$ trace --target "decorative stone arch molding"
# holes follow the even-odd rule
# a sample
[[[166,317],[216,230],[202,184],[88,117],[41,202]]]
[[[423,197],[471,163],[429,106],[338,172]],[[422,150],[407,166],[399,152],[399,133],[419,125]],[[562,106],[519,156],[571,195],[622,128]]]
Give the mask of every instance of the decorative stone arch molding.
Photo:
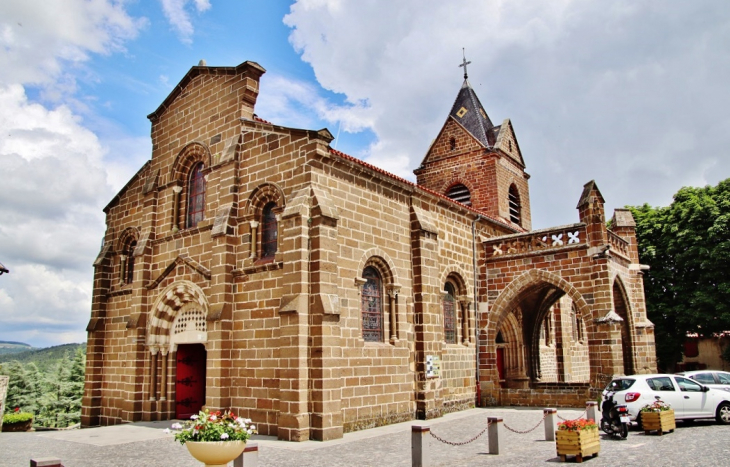
[[[204,318],[208,316],[209,305],[204,293],[201,288],[189,281],[179,281],[172,284],[160,293],[153,305],[147,331],[147,345],[153,353],[157,349],[163,349],[174,351],[178,343],[207,343],[207,327],[200,339],[196,337],[191,341],[187,340],[192,334],[187,333],[192,330],[185,327],[173,341],[172,337],[176,335],[174,326],[180,323],[180,318],[185,313],[191,314],[191,310],[198,310]]]
[[[446,293],[444,288],[447,281],[451,282],[452,284],[456,285],[456,298],[459,308],[459,312],[461,324],[461,342],[465,345],[469,343],[470,332],[470,321],[469,310],[473,300],[469,293],[469,288],[467,285],[466,277],[468,277],[466,271],[458,265],[448,265],[442,272],[439,281],[441,292],[440,301],[444,300]]]
[[[635,368],[634,347],[637,341],[637,337],[635,333],[635,320],[633,315],[632,306],[623,280],[618,273],[611,279],[612,308],[611,312],[620,319],[616,321],[620,324],[621,331],[622,349],[624,370],[625,374],[633,374]]]
[[[547,271],[536,269],[532,269],[515,278],[508,286],[503,289],[491,307],[491,315],[497,319],[490,319],[487,326],[487,335],[495,336],[503,321],[509,314],[514,306],[514,301],[522,294],[530,288],[546,283],[558,288],[571,298],[585,323],[589,334],[594,331],[591,309],[579,291],[570,283],[561,277]]]
[[[179,152],[171,168],[171,172],[169,178],[170,182],[176,182],[179,184],[184,184],[187,176],[193,165],[199,162],[203,162],[205,168],[208,169],[212,166],[212,159],[209,147],[203,142],[194,141],[185,145]]]
[[[400,314],[398,297],[401,286],[397,281],[396,269],[393,261],[384,251],[378,248],[373,248],[364,252],[358,265],[358,275],[355,279],[355,284],[358,288],[359,295],[366,280],[360,276],[366,267],[371,266],[375,267],[381,275],[385,292],[388,296],[389,300],[389,316],[390,342],[394,343],[398,341],[399,325],[399,318]]]
[[[244,207],[243,211],[247,217],[254,218],[259,214],[263,208],[263,206],[269,202],[275,202],[279,208],[283,210],[286,204],[286,201],[284,193],[281,187],[275,183],[267,182],[256,187],[251,193]]]
[[[150,389],[149,398],[154,401],[158,397],[157,388],[157,380],[158,354],[162,355],[161,382],[159,400],[166,400],[167,392],[168,354],[177,351],[177,344],[192,343],[207,345],[207,318],[209,305],[204,293],[201,288],[189,281],[178,281],[169,286],[159,294],[153,305],[147,329],[147,345],[150,352],[150,369],[149,373]]]

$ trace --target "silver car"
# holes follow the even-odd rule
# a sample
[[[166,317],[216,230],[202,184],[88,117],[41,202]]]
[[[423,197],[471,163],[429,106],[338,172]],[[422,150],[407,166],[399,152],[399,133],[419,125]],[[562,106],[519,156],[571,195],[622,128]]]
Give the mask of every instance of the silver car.
[[[678,374],[692,379],[704,385],[712,388],[724,390],[730,392],[730,373],[724,371],[710,370],[697,370],[693,371],[689,371],[677,373]]]
[[[665,374],[643,374],[641,375],[619,376],[613,378],[604,391],[604,395],[609,391],[614,391],[614,399],[619,404],[626,404],[632,420],[636,420],[642,407],[659,399],[671,405],[674,410],[676,419],[685,420],[713,418],[719,423],[730,424],[730,392],[710,388],[684,376]]]

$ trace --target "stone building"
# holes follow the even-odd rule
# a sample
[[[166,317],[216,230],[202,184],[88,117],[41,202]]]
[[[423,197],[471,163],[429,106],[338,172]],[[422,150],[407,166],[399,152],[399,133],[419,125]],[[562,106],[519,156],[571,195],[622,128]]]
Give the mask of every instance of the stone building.
[[[236,67],[194,66],[151,115],[152,156],[105,208],[107,225],[103,246],[95,262],[93,306],[88,326],[87,371],[81,423],[86,426],[187,417],[201,408],[231,408],[255,421],[261,433],[292,441],[334,439],[349,431],[413,419],[428,419],[476,405],[583,405],[613,374],[655,371],[653,327],[646,318],[642,280],[631,213],[617,209],[607,229],[603,197],[593,181],[586,184],[578,200],[578,223],[543,230],[531,231],[528,173],[510,120],[494,125],[466,79],[442,128],[416,171],[416,184],[330,148],[331,132],[283,127],[258,118],[254,113],[263,67],[247,61]]]

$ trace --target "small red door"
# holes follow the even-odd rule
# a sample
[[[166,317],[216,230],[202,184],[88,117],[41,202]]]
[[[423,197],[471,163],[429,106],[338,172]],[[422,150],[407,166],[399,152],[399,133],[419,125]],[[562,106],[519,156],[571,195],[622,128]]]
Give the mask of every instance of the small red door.
[[[502,348],[497,348],[497,366],[499,379],[500,381],[504,381],[505,379],[504,368],[504,349]]]
[[[196,414],[200,411],[205,402],[206,358],[207,354],[205,348],[202,344],[183,344],[178,346],[176,356],[177,360],[176,365],[176,383],[175,387],[176,415],[176,419],[189,419],[191,415]]]

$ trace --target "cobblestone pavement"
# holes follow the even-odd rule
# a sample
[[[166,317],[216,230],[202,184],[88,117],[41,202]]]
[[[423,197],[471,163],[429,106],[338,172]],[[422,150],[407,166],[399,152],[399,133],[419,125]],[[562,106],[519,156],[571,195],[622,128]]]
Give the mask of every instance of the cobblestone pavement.
[[[528,434],[518,434],[503,428],[500,433],[501,455],[489,455],[486,434],[474,442],[460,447],[446,445],[429,436],[428,440],[434,466],[521,466],[561,462],[556,454],[554,442],[544,441],[543,410],[507,408],[488,408],[455,413],[436,420],[410,422],[347,434],[343,439],[327,442],[287,443],[263,436],[255,436],[253,440],[259,444],[258,467],[311,466],[411,466],[411,425],[429,425],[432,433],[453,442],[470,440],[487,426],[487,417],[502,417],[505,425],[522,432],[540,425]],[[136,431],[140,440],[133,441],[115,434],[104,446],[97,442],[104,428],[80,430],[73,441],[62,432],[4,433],[0,434],[0,466],[15,467],[28,467],[30,458],[61,457],[64,467],[132,467],[200,466],[183,447],[161,432],[166,423],[155,425],[156,431],[150,431],[150,427],[124,425]],[[678,423],[675,432],[659,436],[632,430],[626,440],[618,440],[602,435],[599,457],[585,459],[584,466],[657,466],[730,465],[730,426],[722,426],[709,421],[689,424]],[[582,415],[581,409],[558,409],[558,415],[566,420]]]

